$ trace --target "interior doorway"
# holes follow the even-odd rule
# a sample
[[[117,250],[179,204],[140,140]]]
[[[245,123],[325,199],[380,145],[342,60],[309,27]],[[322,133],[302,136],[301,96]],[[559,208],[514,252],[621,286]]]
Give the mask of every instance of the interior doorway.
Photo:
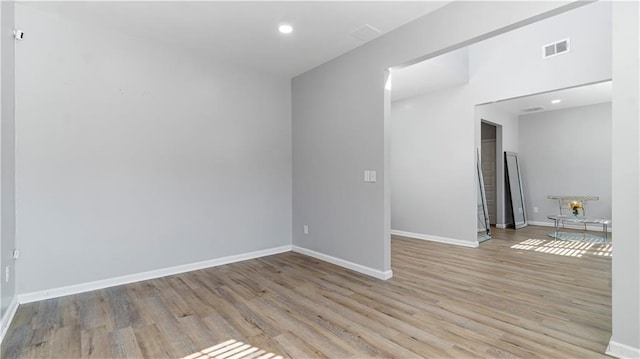
[[[485,122],[481,122],[481,168],[484,180],[485,189],[485,193],[490,224],[495,226],[497,222],[497,180],[498,176],[497,172],[497,157],[498,153],[497,148],[497,126]]]

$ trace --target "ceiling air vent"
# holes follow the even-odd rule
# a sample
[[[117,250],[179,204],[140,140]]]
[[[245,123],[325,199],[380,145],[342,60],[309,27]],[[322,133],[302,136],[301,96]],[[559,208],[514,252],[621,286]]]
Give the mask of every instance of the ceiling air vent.
[[[366,24],[361,27],[357,29],[350,33],[351,36],[364,43],[369,41],[381,35],[381,31],[372,26],[368,24]]]
[[[545,108],[541,106],[537,106],[535,107],[534,107],[522,109],[520,111],[524,113],[528,113],[532,112],[541,111],[545,109]]]
[[[569,39],[565,39],[558,42],[546,45],[542,47],[543,54],[543,58],[547,58],[569,52],[570,48],[570,44]]]

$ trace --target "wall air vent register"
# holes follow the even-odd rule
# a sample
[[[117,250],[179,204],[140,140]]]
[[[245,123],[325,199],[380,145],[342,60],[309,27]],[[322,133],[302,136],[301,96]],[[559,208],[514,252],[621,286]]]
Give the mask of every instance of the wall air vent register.
[[[570,52],[570,42],[568,38],[551,44],[546,45],[542,47],[542,54],[544,59]]]

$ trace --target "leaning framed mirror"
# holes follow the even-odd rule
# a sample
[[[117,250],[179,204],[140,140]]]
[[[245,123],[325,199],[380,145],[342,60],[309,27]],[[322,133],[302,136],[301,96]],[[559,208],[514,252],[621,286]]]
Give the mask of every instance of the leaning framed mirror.
[[[477,165],[477,173],[478,185],[477,192],[478,196],[477,201],[477,236],[478,242],[482,242],[491,238],[490,224],[484,184],[483,174],[482,172],[480,150],[478,148],[476,161]]]
[[[518,154],[514,152],[505,152],[505,162],[506,186],[510,200],[510,205],[514,229],[518,229],[527,226],[527,218],[525,208],[525,204],[524,193],[522,187],[520,164]]]

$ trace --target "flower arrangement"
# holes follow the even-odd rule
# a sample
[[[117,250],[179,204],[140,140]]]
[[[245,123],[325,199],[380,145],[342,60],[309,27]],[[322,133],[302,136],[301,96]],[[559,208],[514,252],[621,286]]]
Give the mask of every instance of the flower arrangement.
[[[569,208],[571,209],[574,216],[578,216],[579,212],[579,210],[583,210],[583,206],[582,202],[577,201],[573,201],[569,203]]]

